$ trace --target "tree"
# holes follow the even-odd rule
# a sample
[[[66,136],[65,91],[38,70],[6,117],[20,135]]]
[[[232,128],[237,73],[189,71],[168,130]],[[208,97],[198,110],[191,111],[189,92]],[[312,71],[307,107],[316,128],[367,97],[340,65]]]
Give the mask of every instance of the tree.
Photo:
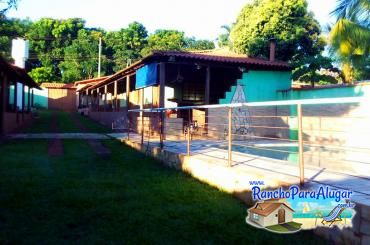
[[[319,55],[315,56],[309,56],[302,59],[293,64],[294,70],[293,69],[292,80],[311,84],[312,88],[317,84],[322,84],[320,85],[329,84],[335,84],[343,80],[341,71],[340,71],[332,65],[332,61],[330,58]]]
[[[28,73],[30,77],[34,79],[37,83],[48,82],[54,82],[56,78],[51,67],[36,67],[38,68],[32,69],[32,71]]]
[[[307,11],[307,2],[304,0],[256,0],[243,8],[231,30],[231,37],[232,45],[234,50],[240,53],[246,53],[251,56],[268,58],[269,52],[269,41],[272,37],[277,41],[276,59],[291,62],[293,69],[293,77],[301,81],[311,80],[310,83],[313,84],[321,80],[324,76],[318,76],[318,70],[329,68],[330,60],[322,56],[326,43],[324,39],[321,35],[321,29],[319,24],[314,18],[312,14]]]
[[[8,11],[13,8],[16,8],[17,6],[18,0],[0,0],[0,20],[4,18],[7,11]]]
[[[90,79],[97,75],[98,59],[98,47],[99,37],[101,37],[102,33],[98,31],[89,31],[84,29],[79,31],[77,39],[73,40],[71,45],[64,49],[64,59],[59,65],[59,69],[61,70],[62,78],[62,82],[73,82],[77,80]],[[106,58],[103,54],[102,61],[102,67],[104,67],[106,63]]]
[[[165,50],[183,50],[186,44],[184,33],[176,30],[156,30],[154,34],[150,35],[148,38],[148,43],[147,47],[144,48],[142,52],[143,56],[150,54],[152,51]]]
[[[346,81],[349,82],[355,79],[369,79],[370,77],[369,57],[370,53],[370,0],[338,0],[336,9],[332,12],[337,18],[337,23],[331,28],[329,40],[330,38],[331,49],[332,53],[336,55],[342,66]]]
[[[228,25],[224,25],[220,27],[223,29],[223,33],[219,35],[217,39],[219,48],[220,47],[229,47],[231,44],[230,39],[231,27]]]
[[[44,65],[48,65],[53,59],[55,57],[59,58],[63,56],[63,48],[70,45],[74,39],[76,39],[80,30],[84,29],[85,21],[81,19],[77,18],[73,18],[64,20],[60,20],[49,18],[43,18],[33,23],[26,37],[31,40],[31,50],[37,54]]]
[[[9,60],[11,59],[11,51],[12,39],[15,38],[20,37],[24,37],[29,30],[32,23],[29,19],[25,19],[23,20],[11,18],[12,19],[6,18],[1,21],[0,22],[0,55],[6,59]]]
[[[252,56],[268,57],[269,51],[269,47],[268,43],[270,38],[276,38],[277,42],[277,51],[276,58],[284,61],[297,60],[306,56],[313,56],[321,53],[324,49],[325,44],[324,40],[320,35],[321,31],[319,23],[313,18],[312,14],[307,12],[307,2],[304,0],[255,0],[254,2],[245,6],[239,15],[236,22],[231,31],[231,39],[233,47],[238,53],[246,53]]]
[[[185,38],[185,49],[188,50],[210,50],[215,48],[215,46],[213,42],[208,40],[196,40],[195,37],[190,37],[192,38]]]
[[[115,65],[114,70],[116,71],[121,69],[125,67],[128,60],[135,61],[142,57],[141,54],[142,51],[147,44],[147,38],[148,34],[146,28],[141,24],[137,22],[132,22],[134,23],[129,24],[127,28],[124,28],[117,32],[110,32],[106,35],[105,40],[108,49],[107,53],[113,56]]]
[[[65,58],[64,52],[66,47],[72,44],[73,40],[76,39],[80,30],[84,29],[85,21],[78,18],[73,18],[64,20],[60,20],[49,18],[44,18],[31,24],[30,30],[26,34],[26,38],[30,40],[30,52],[35,57],[31,65],[34,67],[50,67],[53,71],[57,80],[61,80],[61,73],[59,67],[60,62]]]

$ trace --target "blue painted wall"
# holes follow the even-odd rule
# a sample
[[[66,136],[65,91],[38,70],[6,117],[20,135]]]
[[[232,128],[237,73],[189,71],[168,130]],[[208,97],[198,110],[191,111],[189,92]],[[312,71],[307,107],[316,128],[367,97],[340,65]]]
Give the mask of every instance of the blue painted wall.
[[[280,90],[287,90],[291,88],[291,72],[277,71],[256,71],[252,70],[243,74],[242,78],[237,80],[237,84],[243,86],[244,92],[245,93],[247,102],[270,101],[277,100],[279,95],[277,91]],[[219,104],[226,104],[231,103],[234,94],[237,86],[232,86],[231,90],[226,93],[224,98],[219,100]]]
[[[370,85],[359,85],[357,86],[340,87],[328,88],[321,88],[302,90],[294,90],[287,92],[278,92],[278,100],[292,100],[307,99],[324,98],[328,98],[351,97],[355,97],[370,96]]]

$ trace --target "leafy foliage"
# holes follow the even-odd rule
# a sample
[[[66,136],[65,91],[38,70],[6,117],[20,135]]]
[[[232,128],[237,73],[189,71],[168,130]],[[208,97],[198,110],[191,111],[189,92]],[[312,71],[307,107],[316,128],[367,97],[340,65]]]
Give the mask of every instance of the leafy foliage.
[[[78,32],[78,39],[73,40],[71,45],[67,46],[64,50],[64,59],[58,66],[61,71],[62,77],[62,82],[75,81],[81,78],[92,78],[97,75],[98,57],[97,58],[98,50],[98,42],[100,36],[101,38],[102,33],[98,31],[90,31],[83,29]],[[102,61],[104,67],[105,61],[105,57],[103,54]]]
[[[3,18],[7,11],[8,11],[13,8],[16,8],[18,3],[18,0],[0,0],[0,21]]]
[[[12,39],[15,37],[23,37],[29,30],[32,24],[32,22],[28,19],[21,20],[19,19],[5,19],[0,21],[0,55],[5,58],[10,59],[11,55],[11,47]]]
[[[300,81],[309,81],[313,84],[325,78],[317,73],[321,69],[332,68],[331,60],[321,56],[326,44],[321,34],[321,29],[319,24],[314,18],[312,14],[307,11],[307,2],[304,0],[255,0],[243,8],[231,30],[230,37],[233,49],[238,52],[263,58],[267,58],[269,54],[269,41],[272,37],[277,41],[276,59],[286,61],[290,61],[294,69],[293,74],[293,79]],[[328,81],[333,82],[330,78]]]
[[[57,79],[54,74],[51,67],[38,67],[29,72],[28,74],[38,83],[55,81]]]
[[[370,0],[339,0],[336,8],[333,12],[337,17],[337,21],[330,31],[330,36],[331,52],[335,54],[342,66],[345,76],[345,80],[348,82],[357,79],[370,79],[370,68],[369,64],[370,46]]]
[[[142,53],[144,56],[149,54],[153,51],[164,50],[181,50],[185,48],[186,42],[184,32],[182,32],[175,30],[166,30],[160,29],[162,30],[158,30],[153,34],[148,37],[148,45],[143,49]]]
[[[120,70],[126,66],[128,60],[135,61],[141,58],[141,53],[144,48],[147,44],[148,33],[145,27],[141,24],[137,22],[132,22],[134,23],[129,24],[127,28],[123,28],[117,32],[111,32],[107,33],[105,39],[108,49],[109,54],[113,55],[115,65],[114,66],[114,71]]]
[[[224,25],[220,27],[223,29],[223,33],[219,35],[218,39],[217,39],[219,48],[220,47],[226,47],[231,46],[230,37],[231,27],[227,25]]]
[[[324,50],[325,43],[323,39],[320,35],[320,25],[307,10],[307,2],[304,0],[255,0],[254,2],[245,6],[239,15],[236,22],[231,31],[231,39],[235,50],[240,53],[247,53],[252,56],[257,56],[268,57],[269,49],[269,38],[276,38],[278,47],[276,58],[282,60],[287,61],[301,58],[305,56],[313,56],[318,54]]]
[[[125,67],[129,61],[134,62],[146,55],[150,54],[153,50],[196,50],[213,49],[214,45],[211,41],[185,37],[184,33],[176,30],[158,30],[149,36],[145,26],[137,22],[130,23],[127,27],[117,31],[106,33],[103,29],[86,28],[84,19],[74,18],[62,20],[48,18],[44,18],[34,22],[28,20],[10,19],[6,19],[0,22],[0,54],[10,60],[10,50],[12,37],[24,37],[30,41],[30,58],[27,62],[28,67],[35,70],[30,73],[37,81],[44,82],[48,79],[55,81],[71,82],[84,79],[91,78],[97,75],[98,59],[98,49],[99,37],[102,37],[102,74],[110,74]]]
[[[185,41],[185,49],[190,50],[210,50],[215,48],[215,46],[213,42],[208,40],[197,40],[193,37],[191,38],[186,38]]]

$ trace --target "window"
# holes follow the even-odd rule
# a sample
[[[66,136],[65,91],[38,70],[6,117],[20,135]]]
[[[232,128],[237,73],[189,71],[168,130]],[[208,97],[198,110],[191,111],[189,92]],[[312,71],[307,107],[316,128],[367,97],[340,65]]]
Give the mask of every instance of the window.
[[[259,219],[259,215],[254,213],[253,214],[253,219],[258,221]]]
[[[144,105],[149,105],[153,104],[153,87],[151,86],[152,87],[148,87],[144,88]]]
[[[205,89],[204,84],[193,83],[187,84],[189,83],[185,83],[183,89],[183,94],[182,99],[185,101],[189,101],[200,102],[204,100],[204,91]]]

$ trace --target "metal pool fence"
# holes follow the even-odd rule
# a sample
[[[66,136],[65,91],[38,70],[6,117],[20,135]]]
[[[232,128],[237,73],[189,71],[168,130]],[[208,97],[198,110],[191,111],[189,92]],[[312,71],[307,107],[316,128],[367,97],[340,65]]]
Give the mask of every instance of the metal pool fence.
[[[177,147],[185,149],[184,153],[190,156],[201,152],[200,150],[212,147],[227,151],[227,161],[229,166],[233,166],[233,154],[239,153],[283,160],[297,165],[301,184],[304,183],[305,164],[337,172],[341,172],[370,178],[370,143],[365,139],[369,134],[365,128],[370,122],[370,116],[366,113],[367,107],[363,99],[356,97],[349,98],[319,99],[242,103],[219,105],[208,105],[128,110],[128,139],[137,141],[143,144],[156,144],[161,148],[176,144]]]

